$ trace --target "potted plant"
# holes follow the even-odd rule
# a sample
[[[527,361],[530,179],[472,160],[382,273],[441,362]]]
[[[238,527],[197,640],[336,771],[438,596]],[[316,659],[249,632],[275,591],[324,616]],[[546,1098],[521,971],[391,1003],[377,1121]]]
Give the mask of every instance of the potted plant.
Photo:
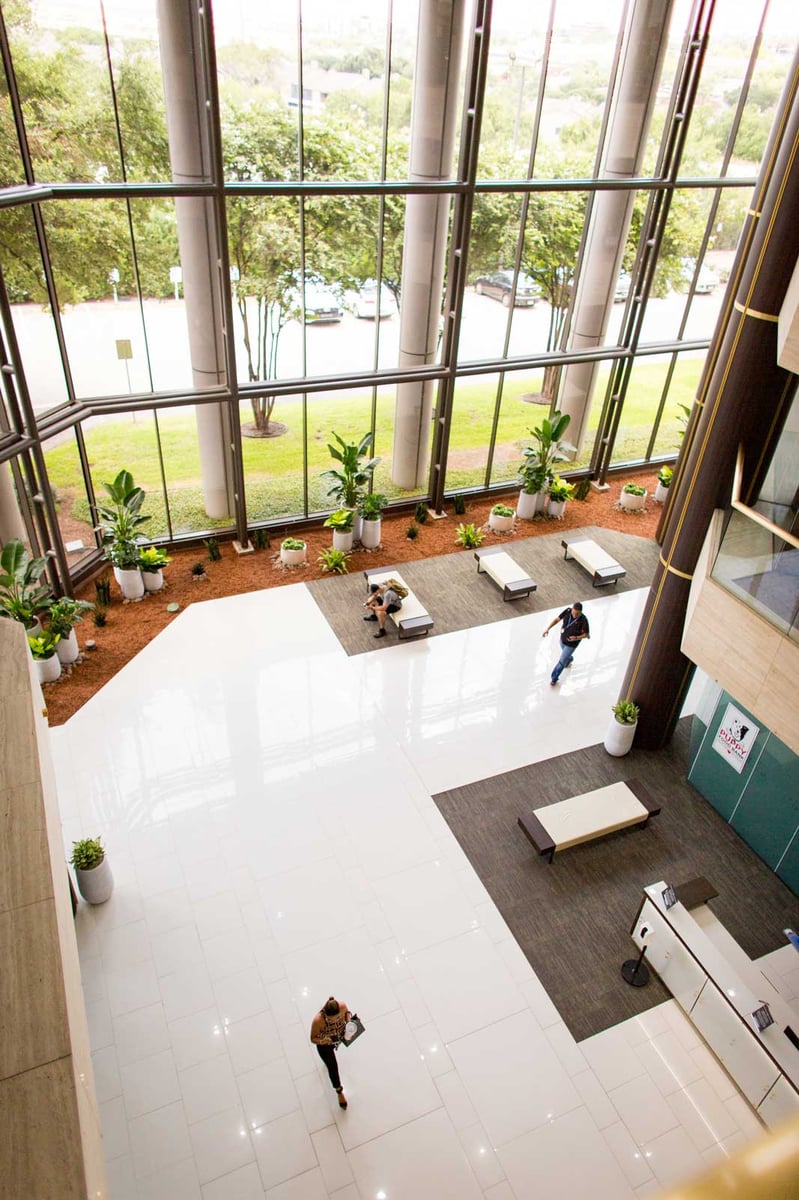
[[[57,646],[60,639],[58,634],[49,629],[47,629],[36,635],[29,635],[28,640],[31,652],[36,666],[38,679],[41,684],[53,682],[61,676],[61,662],[57,654]]]
[[[467,549],[479,547],[483,541],[485,536],[483,530],[478,528],[472,523],[461,523],[457,526],[455,543]]]
[[[52,603],[49,614],[49,629],[59,637],[56,650],[60,662],[65,665],[75,662],[80,654],[74,626],[84,619],[84,615],[93,610],[95,606],[90,602],[78,600],[68,597],[62,597]]]
[[[74,869],[79,890],[84,899],[91,904],[99,904],[109,900],[113,890],[113,877],[100,837],[79,840],[74,842],[71,856],[69,860]]]
[[[295,566],[304,565],[306,561],[307,544],[304,540],[287,536],[283,541],[280,548],[280,559],[283,564],[287,566]]]
[[[574,485],[563,479],[556,473],[550,480],[548,491],[549,498],[548,509],[548,515],[553,518],[562,518],[565,510],[566,503],[574,493]]]
[[[620,496],[620,505],[623,510],[628,511],[644,511],[647,495],[647,490],[642,486],[631,481],[623,486]]]
[[[506,505],[500,503],[493,506],[489,514],[488,526],[493,532],[504,533],[512,531],[515,517],[515,513],[514,509]]]
[[[49,608],[51,602],[50,589],[39,582],[46,568],[46,557],[32,558],[20,539],[10,539],[2,548],[0,555],[0,616],[19,621],[29,632],[39,629],[38,614]]]
[[[99,506],[102,536],[107,548],[106,555],[113,565],[115,576],[125,599],[136,600],[143,598],[145,589],[139,565],[139,528],[151,518],[140,513],[146,493],[140,488],[135,486],[132,475],[123,468],[112,482],[102,484],[111,502]]]
[[[138,557],[138,564],[141,570],[145,592],[157,592],[164,587],[163,568],[171,562],[171,558],[161,549],[153,545],[140,551]]]
[[[317,560],[323,572],[329,572],[337,574],[343,574],[348,573],[348,565],[349,553],[343,550],[333,547],[322,550]]]
[[[632,747],[635,735],[640,708],[634,702],[627,700],[621,700],[612,706],[613,717],[606,734],[604,742],[604,747],[609,754],[618,757],[626,755]]]
[[[665,503],[668,496],[668,491],[673,475],[673,467],[665,465],[659,470],[657,478],[658,482],[654,494],[654,500],[659,503]]]
[[[364,435],[358,443],[346,443],[334,430],[332,435],[338,445],[327,444],[331,457],[340,465],[322,473],[322,478],[329,478],[332,482],[327,495],[335,499],[339,506],[356,509],[361,498],[368,489],[372,487],[374,470],[380,461],[379,457],[364,458],[373,442],[373,434],[370,432]],[[357,520],[354,524],[354,540],[360,540],[361,531]]]
[[[532,519],[536,512],[543,511],[546,502],[548,482],[553,473],[552,469],[555,463],[567,460],[569,447],[561,439],[570,422],[570,415],[557,411],[530,431],[535,444],[522,450],[523,460],[518,472],[521,491],[516,514],[522,519]]]
[[[340,508],[329,516],[324,522],[324,527],[331,528],[333,532],[333,549],[347,553],[352,550],[353,538],[353,528],[355,513],[351,508]]]
[[[381,543],[382,525],[382,512],[387,503],[387,498],[383,494],[373,492],[360,497],[358,508],[362,520],[361,539],[362,545],[366,548],[373,549],[378,547]]]

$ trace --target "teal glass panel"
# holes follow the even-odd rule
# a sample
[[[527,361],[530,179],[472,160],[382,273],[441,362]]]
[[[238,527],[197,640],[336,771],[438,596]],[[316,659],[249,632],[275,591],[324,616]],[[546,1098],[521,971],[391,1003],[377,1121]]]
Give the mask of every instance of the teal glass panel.
[[[799,758],[775,736],[770,735],[754,769],[740,803],[732,818],[732,826],[768,865],[775,869],[799,825]]]
[[[750,747],[740,774],[733,763],[736,759],[720,754],[717,746],[722,744],[720,730],[725,721],[728,704],[732,704],[754,728],[760,724],[724,691],[716,705],[708,725],[707,735],[694,759],[687,778],[726,820],[730,820],[757,761],[768,731],[761,727],[751,746],[744,735],[744,742]]]
[[[799,895],[799,834],[791,843],[786,852],[776,871],[777,875],[787,884],[795,894]]]

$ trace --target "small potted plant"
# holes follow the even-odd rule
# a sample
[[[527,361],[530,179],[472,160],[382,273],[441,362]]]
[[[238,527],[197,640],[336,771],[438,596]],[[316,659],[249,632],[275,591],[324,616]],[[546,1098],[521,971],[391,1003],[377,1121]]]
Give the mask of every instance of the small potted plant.
[[[631,481],[623,486],[620,496],[620,505],[623,510],[628,511],[644,511],[647,495],[647,490],[642,486]]]
[[[552,518],[562,518],[566,507],[566,502],[574,495],[575,486],[556,474],[550,479],[548,491],[549,496],[548,515]]]
[[[333,547],[322,550],[317,560],[323,571],[338,574],[343,574],[348,573],[348,565],[349,553],[343,550]]]
[[[604,740],[604,747],[609,754],[616,757],[624,756],[630,751],[634,740],[640,708],[633,702],[629,700],[621,700],[612,706],[613,719],[610,724]]]
[[[483,530],[476,527],[474,523],[460,523],[457,527],[455,540],[457,544],[467,549],[479,547],[483,541],[485,536]]]
[[[351,508],[340,508],[329,516],[324,522],[324,527],[333,529],[333,549],[347,553],[352,550],[353,538],[353,528],[355,513]]]
[[[356,510],[365,491],[372,486],[374,471],[380,461],[379,457],[374,456],[367,459],[366,454],[373,444],[373,436],[371,432],[364,435],[358,443],[347,443],[333,430],[332,435],[337,445],[327,443],[331,458],[340,465],[322,473],[322,477],[332,480],[327,494],[341,506]],[[360,519],[360,512],[353,526],[355,540],[361,540]]]
[[[57,646],[60,639],[58,634],[47,628],[38,635],[29,635],[28,639],[30,650],[36,666],[38,679],[41,684],[53,682],[61,676],[61,662],[57,654]]]
[[[386,505],[387,499],[383,494],[373,492],[361,497],[358,506],[359,513],[362,519],[361,542],[364,548],[375,549],[380,545],[382,532],[382,512]]]
[[[79,655],[79,649],[74,626],[83,620],[85,615],[95,609],[91,602],[76,600],[69,597],[62,597],[52,603],[49,616],[49,629],[59,637],[56,653],[61,663],[67,665],[76,661]]]
[[[73,842],[72,854],[69,860],[74,869],[79,890],[84,899],[91,904],[99,904],[109,900],[113,890],[113,876],[101,842],[101,837],[84,839]]]
[[[499,533],[506,533],[512,531],[515,517],[515,513],[514,509],[506,505],[500,503],[493,506],[490,512],[488,524],[491,531]]]
[[[668,491],[673,475],[673,467],[665,465],[659,470],[657,478],[658,482],[654,494],[654,500],[659,503],[664,504],[668,496]]]
[[[46,569],[46,557],[31,558],[23,542],[18,539],[9,539],[2,548],[0,555],[0,615],[20,622],[31,633],[41,628],[38,619],[38,614],[48,609],[51,601],[50,590],[39,582]]]
[[[132,475],[123,468],[112,482],[103,484],[109,500],[99,507],[103,540],[107,547],[106,556],[112,563],[115,577],[126,600],[139,600],[143,597],[145,589],[139,564],[139,528],[151,518],[142,514],[141,510],[145,497],[145,491],[135,485]]]
[[[287,537],[282,541],[280,549],[280,559],[283,564],[287,566],[297,566],[306,564],[307,543],[304,540],[291,537]]]
[[[522,449],[523,460],[519,470],[519,481],[521,489],[516,513],[520,519],[532,519],[537,512],[544,511],[547,495],[547,484],[553,472],[554,464],[565,461],[572,448],[562,441],[563,435],[570,422],[570,415],[556,411],[549,417],[543,419],[540,425],[530,430],[534,445]]]
[[[205,580],[208,578],[203,561],[196,561],[191,568],[191,575],[194,582]]]
[[[140,551],[138,555],[138,564],[141,569],[145,592],[158,592],[164,587],[163,568],[171,562],[171,558],[161,549],[152,545]]]

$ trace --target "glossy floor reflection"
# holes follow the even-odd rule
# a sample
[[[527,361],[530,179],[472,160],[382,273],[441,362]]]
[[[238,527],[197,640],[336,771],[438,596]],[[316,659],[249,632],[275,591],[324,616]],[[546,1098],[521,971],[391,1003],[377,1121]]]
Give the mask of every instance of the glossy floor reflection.
[[[76,924],[113,1200],[445,1200],[561,1197],[612,1200],[648,1195],[719,1157],[757,1128],[756,1120],[672,1003],[576,1046],[431,799],[432,793],[601,741],[643,602],[643,592],[593,597],[585,602],[593,633],[556,689],[548,685],[558,639],[540,637],[553,611],[347,658],[303,585],[193,605],[65,726],[51,732],[66,841],[102,833],[117,881],[113,898],[97,910],[81,905]],[[312,1016],[332,992],[360,1012],[368,1032],[339,1058],[350,1107],[342,1113],[307,1037]]]

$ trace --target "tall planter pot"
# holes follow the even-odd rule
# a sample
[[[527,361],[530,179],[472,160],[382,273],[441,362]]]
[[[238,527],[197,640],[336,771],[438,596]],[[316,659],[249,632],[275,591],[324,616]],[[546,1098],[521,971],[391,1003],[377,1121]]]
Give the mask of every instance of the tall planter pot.
[[[565,500],[559,501],[555,501],[550,498],[548,508],[548,514],[550,518],[562,518],[565,512],[566,502]]]
[[[516,513],[517,518],[524,520],[532,520],[537,513],[544,510],[546,499],[546,492],[540,492],[532,493],[521,491],[517,502]]]
[[[363,520],[360,514],[355,509],[354,511],[352,529],[353,541],[357,542],[361,541]]]
[[[611,755],[615,757],[623,757],[631,750],[633,743],[638,722],[632,724],[620,722],[614,715],[610,722],[604,741],[604,748]]]
[[[113,876],[106,856],[97,866],[89,870],[74,869],[80,893],[87,902],[94,905],[106,902],[111,896],[113,889]]]
[[[144,590],[149,593],[159,592],[164,586],[163,572],[160,568],[155,571],[142,571],[142,578]]]
[[[41,684],[50,683],[55,681],[61,676],[61,662],[56,652],[49,657],[42,659],[34,659],[38,678]]]
[[[56,647],[56,654],[62,665],[68,665],[74,663],[79,656],[79,649],[77,637],[73,627],[67,637],[62,637]]]
[[[368,520],[364,518],[362,526],[361,541],[364,548],[371,549],[377,548],[381,542],[382,520],[379,516],[378,518]]]
[[[664,486],[661,482],[658,481],[654,494],[654,499],[657,503],[664,504],[668,498],[669,488]]]
[[[114,566],[114,575],[120,587],[124,598],[128,600],[139,600],[145,595],[145,587],[142,577],[142,573],[138,567],[130,569],[124,569]]]
[[[347,553],[351,552],[354,538],[354,530],[334,530],[332,540],[333,549],[339,550]]]

